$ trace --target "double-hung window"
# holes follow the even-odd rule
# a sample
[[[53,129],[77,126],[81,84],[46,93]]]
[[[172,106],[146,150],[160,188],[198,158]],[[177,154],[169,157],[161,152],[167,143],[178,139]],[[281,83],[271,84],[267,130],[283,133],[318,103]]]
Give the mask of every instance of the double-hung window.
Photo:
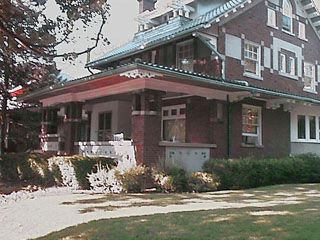
[[[164,141],[179,142],[185,142],[186,130],[186,107],[185,103],[180,105],[168,106],[162,108],[162,140]]]
[[[262,129],[261,111],[261,107],[254,106],[248,105],[243,105],[242,108],[242,143],[246,145],[259,146],[262,144],[262,134],[261,127]]]
[[[282,29],[285,31],[292,33],[293,31],[293,9],[291,4],[289,0],[283,0],[283,10],[282,25]]]
[[[309,91],[315,91],[315,65],[310,63],[306,63],[305,61],[304,66],[304,90]]]
[[[268,16],[267,26],[268,24],[268,26],[276,28],[277,27],[276,20],[276,11],[272,9],[268,8],[267,12]]]
[[[177,64],[177,68],[180,69],[188,71],[193,71],[194,50],[193,44],[193,40],[188,40],[177,44],[177,51],[176,56]]]
[[[300,39],[306,40],[306,25],[304,23],[300,22],[299,23],[299,31],[298,35]]]
[[[260,72],[260,65],[261,59],[260,46],[258,46],[258,45],[246,42],[244,45],[244,67],[245,73],[252,75],[255,75],[260,77],[261,73]]]

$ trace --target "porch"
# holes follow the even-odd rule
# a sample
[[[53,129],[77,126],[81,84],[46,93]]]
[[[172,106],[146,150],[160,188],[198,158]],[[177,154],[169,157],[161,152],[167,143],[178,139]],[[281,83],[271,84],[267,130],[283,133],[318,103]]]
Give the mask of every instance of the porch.
[[[120,156],[117,149],[122,148],[124,152],[130,147],[138,164],[154,165],[165,164],[171,164],[180,165],[188,170],[200,170],[203,162],[210,158],[243,157],[251,156],[260,157],[272,156],[277,157],[289,155],[291,151],[290,134],[290,112],[292,107],[306,102],[311,105],[320,103],[315,100],[301,96],[294,96],[287,93],[282,93],[250,86],[247,82],[239,81],[224,81],[200,74],[143,63],[135,64],[121,67],[70,83],[65,86],[57,86],[44,95],[36,96],[32,98],[41,101],[43,108],[42,136],[44,145],[43,151],[55,151],[59,154],[100,155],[113,157]],[[121,158],[126,155],[133,156],[123,153]]]

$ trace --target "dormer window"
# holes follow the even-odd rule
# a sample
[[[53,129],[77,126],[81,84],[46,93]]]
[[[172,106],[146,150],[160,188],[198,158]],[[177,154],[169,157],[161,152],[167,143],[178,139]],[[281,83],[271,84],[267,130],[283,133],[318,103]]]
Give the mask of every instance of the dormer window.
[[[185,41],[177,44],[177,57],[176,55],[177,63],[177,68],[180,69],[188,71],[193,71],[193,61],[194,55],[193,40],[191,39],[192,40]]]
[[[293,9],[291,4],[289,0],[283,0],[283,12],[282,25],[282,29],[285,31],[292,33],[293,31]]]

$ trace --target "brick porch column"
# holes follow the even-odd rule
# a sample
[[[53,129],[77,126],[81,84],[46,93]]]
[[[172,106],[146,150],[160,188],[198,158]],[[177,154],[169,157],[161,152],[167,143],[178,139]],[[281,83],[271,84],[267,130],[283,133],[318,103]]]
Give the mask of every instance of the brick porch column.
[[[136,151],[136,156],[137,164],[143,164],[149,166],[155,166],[159,164],[159,160],[163,155],[163,149],[158,145],[161,140],[161,100],[162,92],[158,92],[149,90],[145,90],[145,91],[137,93],[133,95],[132,127],[132,135],[133,141]]]

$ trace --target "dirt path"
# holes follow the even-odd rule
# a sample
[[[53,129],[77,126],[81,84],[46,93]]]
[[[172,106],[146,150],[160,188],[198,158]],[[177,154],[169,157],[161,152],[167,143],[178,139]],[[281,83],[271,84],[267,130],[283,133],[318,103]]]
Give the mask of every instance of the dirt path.
[[[15,202],[2,203],[0,206],[0,239],[11,239],[9,240],[34,238],[45,235],[53,231],[57,231],[67,227],[99,219],[114,218],[132,216],[149,215],[159,213],[207,210],[231,208],[258,207],[269,207],[277,205],[297,204],[311,197],[320,197],[320,190],[318,185],[301,185],[305,187],[298,186],[291,192],[286,190],[274,192],[256,191],[228,191],[200,194],[156,194],[116,195],[104,195],[76,194],[69,191],[62,191],[52,192],[48,194],[34,194],[33,199],[26,199]]]

